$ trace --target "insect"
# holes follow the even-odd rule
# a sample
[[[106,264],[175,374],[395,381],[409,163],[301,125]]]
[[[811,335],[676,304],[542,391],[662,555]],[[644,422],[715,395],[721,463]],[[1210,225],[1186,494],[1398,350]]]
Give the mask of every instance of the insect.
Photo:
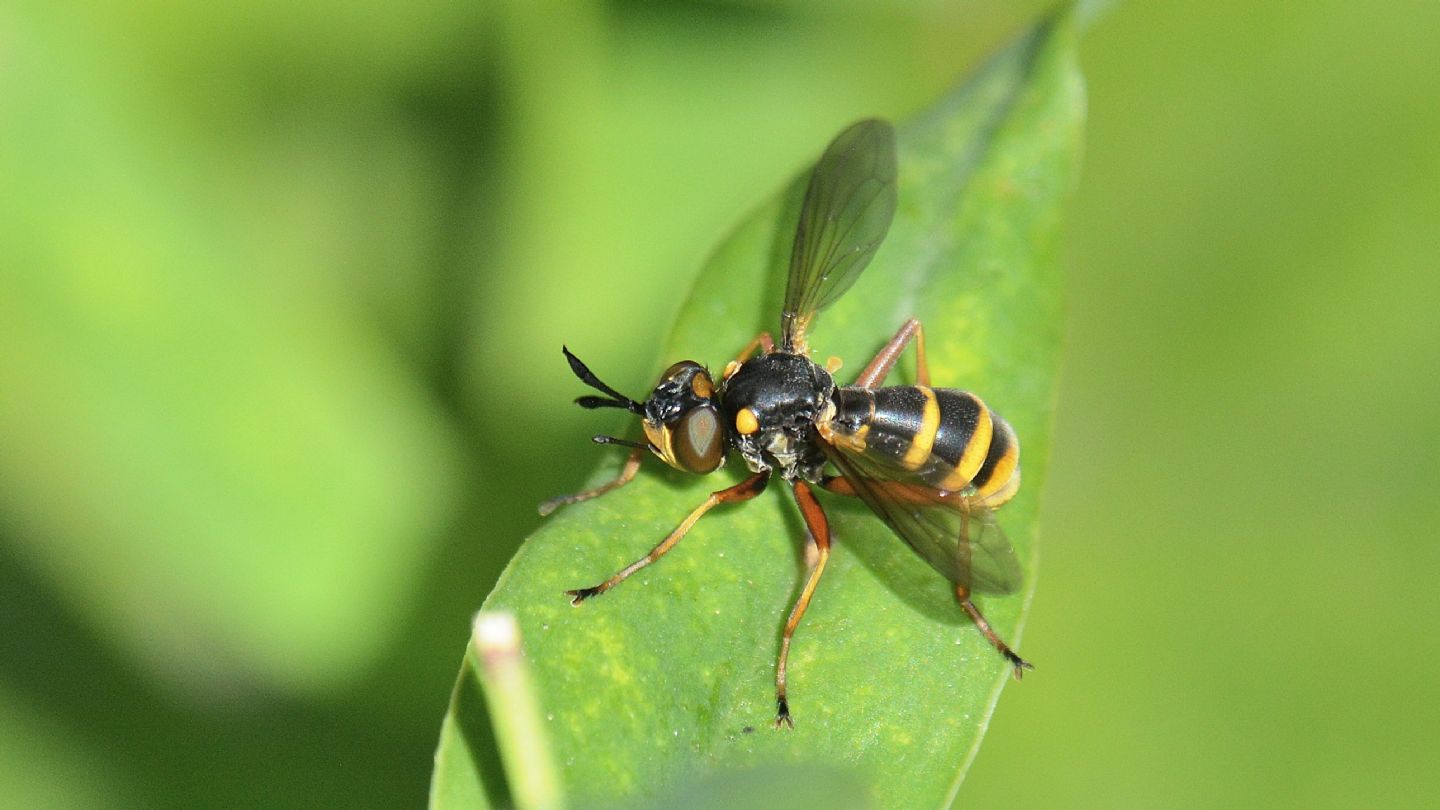
[[[645,401],[632,400],[604,383],[567,348],[562,349],[575,376],[606,396],[587,395],[575,401],[584,408],[622,408],[642,418],[643,443],[599,435],[594,441],[633,448],[618,477],[596,488],[544,502],[541,514],[615,490],[632,480],[647,452],[678,469],[700,475],[715,471],[732,451],[743,459],[751,474],[736,485],[714,492],[647,554],[596,585],[566,592],[574,605],[606,592],[669,552],[709,509],[757,497],[777,474],[789,487],[814,543],[804,585],[785,623],[776,668],[776,727],[793,726],[787,695],[787,661],[793,635],[815,592],[831,551],[831,530],[813,487],[860,499],[921,557],[952,583],[960,605],[991,645],[1009,662],[1017,679],[1030,668],[992,629],[972,600],[972,593],[1013,593],[1021,578],[1015,554],[994,520],[994,510],[1014,496],[1020,483],[1019,444],[1012,427],[971,392],[930,387],[921,322],[910,318],[848,386],[833,381],[838,362],[823,366],[811,361],[805,335],[817,312],[840,297],[867,266],[888,232],[896,207],[896,146],[892,126],[871,118],[849,126],[833,140],[811,173],[795,233],[777,345],[769,333],[761,333],[726,366],[718,383],[703,365],[686,359],[669,367]],[[904,349],[914,343],[917,385],[880,387]]]

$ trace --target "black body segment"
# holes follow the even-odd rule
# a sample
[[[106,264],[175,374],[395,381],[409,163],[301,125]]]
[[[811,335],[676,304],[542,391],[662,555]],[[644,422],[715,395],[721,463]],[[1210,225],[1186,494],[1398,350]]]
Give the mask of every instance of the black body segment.
[[[936,389],[941,413],[941,422],[931,450],[935,455],[953,467],[958,467],[972,443],[984,442],[987,438],[977,433],[983,415],[988,417],[988,410],[978,398],[967,392],[950,389]],[[934,481],[937,486],[943,482]]]
[[[955,389],[934,389],[923,386],[896,386],[877,389],[843,387],[835,395],[836,411],[828,427],[832,443],[854,454],[864,454],[882,468],[893,468],[892,477],[911,478],[938,490],[969,493],[969,487],[992,508],[1002,503],[989,500],[1003,495],[1013,479],[1018,479],[1018,442],[1008,424],[972,393]]]
[[[761,424],[772,424],[789,428],[797,428],[814,422],[835,389],[833,378],[825,369],[803,356],[778,351],[748,360],[729,378],[723,382],[723,408],[733,424],[735,414],[746,407],[754,411]]]
[[[786,481],[798,479],[818,481],[825,457],[814,441],[814,425],[827,408],[835,388],[832,375],[806,357],[780,351],[746,360],[729,378],[722,381],[722,411],[731,446],[741,454],[752,471],[775,469]]]

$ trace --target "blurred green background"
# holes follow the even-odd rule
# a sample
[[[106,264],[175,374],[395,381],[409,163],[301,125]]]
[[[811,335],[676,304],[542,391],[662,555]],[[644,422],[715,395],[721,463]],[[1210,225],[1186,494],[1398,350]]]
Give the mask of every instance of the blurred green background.
[[[709,247],[853,118],[912,114],[1044,7],[1034,2],[592,2],[193,4],[155,0],[70,7],[24,0],[0,8],[0,805],[21,807],[413,806],[423,801],[436,737],[473,611],[549,496],[575,487],[597,458],[595,416],[569,405],[578,390],[557,350],[566,342],[621,390],[642,391],[662,361],[652,353]],[[1091,102],[1085,169],[1069,222],[1069,322],[1037,595],[1021,648],[1040,670],[1004,695],[961,805],[1431,805],[1440,795],[1437,619],[1440,350],[1440,7],[1431,2],[1264,4],[1229,2],[1118,5],[1091,27],[1081,48]]]

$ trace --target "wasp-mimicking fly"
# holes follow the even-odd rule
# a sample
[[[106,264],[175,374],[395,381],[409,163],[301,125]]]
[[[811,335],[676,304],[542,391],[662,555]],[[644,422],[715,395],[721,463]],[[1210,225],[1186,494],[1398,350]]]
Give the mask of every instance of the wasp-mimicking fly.
[[[705,513],[719,504],[745,501],[762,493],[774,474],[788,483],[814,543],[804,586],[785,624],[776,667],[777,726],[793,726],[786,694],[787,660],[792,638],[825,568],[832,544],[829,523],[811,485],[861,500],[907,544],[953,584],[959,603],[987,639],[1011,665],[1017,680],[1030,667],[992,629],[972,600],[972,593],[1010,594],[1019,586],[1020,570],[1012,549],[993,519],[993,511],[1013,497],[1020,483],[1019,443],[1010,425],[971,392],[930,386],[921,323],[909,319],[849,386],[836,385],[830,369],[810,360],[805,333],[816,313],[842,295],[870,262],[890,227],[896,207],[896,152],[894,131],[887,122],[871,119],[852,124],[832,141],[810,176],[792,249],[778,346],[768,332],[760,334],[728,365],[717,383],[705,367],[689,359],[668,367],[645,402],[630,399],[602,382],[567,348],[563,351],[578,379],[606,395],[577,398],[582,408],[623,408],[642,418],[644,443],[597,435],[595,441],[633,447],[619,477],[597,488],[548,501],[540,507],[541,514],[615,490],[632,480],[646,451],[679,470],[703,474],[721,467],[729,450],[741,456],[752,474],[736,485],[713,493],[646,555],[597,585],[567,592],[574,605],[605,592],[670,551]],[[880,387],[905,347],[914,342],[917,385]]]

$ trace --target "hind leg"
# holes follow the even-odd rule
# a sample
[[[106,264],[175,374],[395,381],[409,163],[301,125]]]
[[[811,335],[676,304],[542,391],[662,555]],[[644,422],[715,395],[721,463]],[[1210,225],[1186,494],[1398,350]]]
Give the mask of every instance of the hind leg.
[[[918,385],[929,386],[929,376],[924,347],[923,328],[919,320],[913,318],[906,321],[891,340],[882,348],[859,375],[852,385],[863,388],[873,388],[883,382],[906,346],[913,339],[916,347],[917,363],[916,381]]]

